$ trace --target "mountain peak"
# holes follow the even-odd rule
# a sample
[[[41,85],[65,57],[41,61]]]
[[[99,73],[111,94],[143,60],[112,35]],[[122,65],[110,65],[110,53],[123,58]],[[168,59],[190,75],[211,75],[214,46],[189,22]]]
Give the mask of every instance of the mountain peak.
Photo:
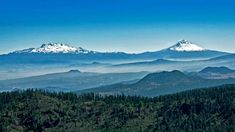
[[[32,48],[16,51],[12,53],[87,53],[91,52],[91,51],[84,49],[80,47],[76,47],[65,44],[57,43],[50,43],[46,44],[42,44],[39,48]]]
[[[176,51],[201,51],[205,50],[205,49],[201,47],[196,44],[193,43],[187,40],[180,40],[178,43],[168,48],[169,50]]]
[[[231,73],[235,72],[234,70],[230,69],[227,67],[221,66],[223,67],[207,67],[200,71],[199,73],[215,73],[224,74]]]
[[[81,71],[79,70],[70,70],[69,73],[81,73]]]
[[[151,73],[149,74],[139,81],[139,83],[146,83],[153,82],[160,83],[158,82],[165,83],[169,83],[184,79],[186,79],[189,77],[182,72],[177,70],[173,70],[175,71],[165,71],[157,73]]]
[[[183,40],[185,39],[181,40],[177,43],[186,44],[191,44],[191,42],[187,40]]]

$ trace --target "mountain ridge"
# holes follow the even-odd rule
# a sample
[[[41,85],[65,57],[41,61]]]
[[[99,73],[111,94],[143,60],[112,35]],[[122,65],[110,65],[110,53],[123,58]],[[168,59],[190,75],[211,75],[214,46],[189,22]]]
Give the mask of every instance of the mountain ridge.
[[[181,40],[174,45],[166,49],[150,52],[136,53],[114,52],[101,52],[84,49],[80,47],[76,47],[63,44],[54,44],[50,43],[48,44],[44,44],[38,48],[32,48],[21,50],[11,52],[5,55],[0,55],[0,60],[4,63],[12,62],[13,63],[17,62],[26,64],[29,63],[40,63],[44,62],[57,63],[55,62],[64,63],[78,61],[91,61],[114,60],[154,60],[161,59],[184,60],[197,60],[210,59],[215,57],[219,57],[225,55],[229,55],[230,53],[205,49],[189,41],[185,40]]]
[[[114,84],[112,85],[99,87],[80,91],[77,92],[80,93],[93,92],[101,94],[109,94],[113,95],[120,94],[128,95],[147,96],[153,97],[155,96],[169,94],[180,92],[182,91],[194,89],[202,87],[209,87],[221,85],[226,84],[235,84],[235,79],[207,79],[200,77],[196,75],[187,75],[180,71],[176,70],[172,71],[166,71],[154,73],[151,73],[147,75],[143,78],[138,81],[138,82],[131,84]]]
[[[201,73],[216,73],[225,74],[233,72],[235,72],[235,70],[230,69],[227,67],[224,66],[220,67],[207,67],[200,71],[198,72]]]
[[[8,52],[11,54],[18,53],[87,53],[91,52],[94,53],[99,51],[88,50],[81,47],[77,47],[66,44],[60,43],[48,43],[46,44],[42,44],[40,47],[36,48],[29,48],[21,50],[17,50],[12,52]],[[205,49],[198,45],[187,40],[180,40],[175,44],[165,49],[153,51],[151,52],[156,52],[161,51],[168,50],[180,52],[190,52],[201,51],[205,51],[209,49]],[[98,52],[101,53],[124,53],[126,52],[122,52],[118,51],[119,52]],[[138,53],[133,53],[131,54],[135,54],[152,53],[149,51],[144,51],[146,52]],[[131,53],[127,53],[125,54],[129,54]]]
[[[40,47],[36,48],[31,48],[20,50],[15,51],[11,52],[11,54],[18,53],[18,54],[23,53],[70,53],[74,54],[79,53],[86,53],[93,52],[95,51],[91,51],[81,48],[83,47],[77,47],[71,46],[67,44],[50,43],[46,44],[42,44]]]

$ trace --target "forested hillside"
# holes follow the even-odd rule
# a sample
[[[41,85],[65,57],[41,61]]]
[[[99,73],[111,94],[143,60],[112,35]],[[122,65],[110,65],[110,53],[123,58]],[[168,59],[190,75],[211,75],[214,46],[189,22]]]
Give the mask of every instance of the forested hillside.
[[[161,95],[171,94],[189,90],[200,88],[213,87],[228,84],[235,84],[235,78],[219,79],[206,79],[196,75],[189,75],[180,71],[176,70],[172,71],[165,71],[153,73],[151,73],[147,75],[143,78],[136,82],[128,84],[124,84],[120,83],[93,88],[82,90],[77,91],[78,94],[89,93],[93,93],[105,95],[118,95],[122,94],[132,96],[140,96],[155,97]]]
[[[117,130],[126,131],[178,131],[182,130],[187,131],[235,131],[235,85],[226,85],[207,89],[199,89],[175,94],[162,96],[151,98],[128,96],[121,95],[119,96],[103,96],[91,94],[78,95],[71,93],[51,93],[43,91],[32,90],[22,91],[16,91],[8,93],[0,93],[0,131],[66,131],[113,131]]]

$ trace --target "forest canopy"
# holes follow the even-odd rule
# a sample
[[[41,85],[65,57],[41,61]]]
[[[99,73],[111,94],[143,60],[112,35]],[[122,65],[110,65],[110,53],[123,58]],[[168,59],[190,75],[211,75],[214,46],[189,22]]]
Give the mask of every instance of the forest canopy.
[[[169,95],[160,96],[152,98],[132,96],[116,95],[118,96],[103,96],[91,93],[80,95],[72,93],[53,93],[41,90],[32,90],[8,92],[0,93],[0,131],[113,131],[117,130],[124,131],[178,131],[182,130],[187,131],[235,131],[235,85],[224,85],[219,87],[193,90]]]

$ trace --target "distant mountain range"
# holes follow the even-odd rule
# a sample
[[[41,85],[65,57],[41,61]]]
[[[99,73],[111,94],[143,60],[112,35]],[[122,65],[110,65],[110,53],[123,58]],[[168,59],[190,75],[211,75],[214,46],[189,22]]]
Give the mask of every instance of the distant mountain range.
[[[208,67],[204,69],[199,72],[199,73],[206,74],[210,73],[211,74],[215,73],[216,74],[226,74],[230,73],[235,72],[235,70],[232,70],[226,67]]]
[[[102,94],[120,94],[133,95],[150,96],[154,96],[178,92],[182,91],[196,88],[216,86],[224,84],[235,84],[235,71],[226,67],[207,67],[198,72],[188,73],[184,73],[179,70],[158,72],[154,73],[141,72],[113,73],[96,73],[82,72],[78,70],[70,70],[69,72],[49,74],[37,76],[15,79],[4,80],[0,80],[0,91],[9,91],[21,89],[35,88],[44,89],[51,91],[61,91],[65,92],[80,91],[77,93],[92,92],[96,92]]]
[[[211,66],[218,67],[225,66],[230,68],[235,69],[235,54],[228,54],[230,55],[226,55],[209,59],[203,60],[183,60],[185,61],[179,60],[173,60],[159,59],[151,61],[143,61],[127,63],[115,64],[111,66],[113,69],[117,69],[120,71],[130,71],[134,70],[139,71],[148,71],[152,72],[157,71],[172,70],[191,71],[197,71],[202,69],[203,68]]]
[[[50,43],[48,44],[44,44],[38,48],[31,48],[22,50],[18,50],[4,55],[0,55],[0,63],[3,64],[38,64],[43,63],[41,64],[60,63],[70,63],[87,61],[91,62],[95,61],[122,60],[150,60],[163,59],[186,60],[190,60],[207,59],[221,56],[225,55],[229,55],[230,53],[223,52],[205,49],[189,41],[185,40],[181,40],[174,45],[168,48],[159,51],[151,52],[147,52],[136,54],[130,54],[123,52],[100,52],[83,49],[84,48],[70,46],[66,44],[54,44]]]
[[[222,79],[235,78],[235,70],[233,70],[223,66],[224,67],[207,67],[197,73],[196,75],[200,76],[204,78],[211,79]]]
[[[208,87],[220,85],[225,84],[233,84],[235,83],[235,79],[234,78],[226,79],[207,79],[194,75],[187,75],[182,72],[175,70],[170,72],[163,71],[165,72],[153,73],[149,74],[142,79],[135,83],[131,84],[122,84],[122,83],[106,86],[104,86],[96,88],[79,91],[77,92],[80,93],[93,92],[101,94],[109,94],[113,95],[117,94],[134,95],[146,96],[150,96],[154,97],[155,96],[169,94],[187,90],[204,87]]]
[[[10,53],[13,54],[30,53],[38,53],[51,54],[55,53],[56,54],[60,53],[67,54],[78,54],[85,53],[83,54],[90,53],[102,53],[100,52],[83,49],[82,47],[77,47],[71,46],[67,44],[49,43],[47,44],[43,44],[41,47],[37,48],[32,48],[20,50],[14,51]],[[166,49],[167,50],[182,52],[202,51],[206,51],[207,50],[203,48],[195,44],[194,44],[187,40],[181,40],[176,44]],[[117,52],[109,52],[112,53],[119,53]],[[108,53],[107,51],[106,53]]]
[[[20,78],[18,79],[0,80],[0,92],[3,91],[8,91],[20,89],[36,88],[49,90],[50,91],[59,91],[68,92],[85,89],[101,86],[113,84],[123,82],[128,83],[129,81],[132,82],[136,80],[138,80],[142,78],[149,73],[145,72],[127,73],[99,73],[81,72],[78,70],[70,70],[69,72],[57,73],[43,75],[30,77]]]
[[[101,52],[90,50],[85,49],[81,47],[77,47],[71,46],[67,44],[62,44],[54,43],[44,44],[37,48],[31,48],[20,50],[14,51],[4,55],[0,55],[0,75],[1,73],[0,80],[12,79],[26,77],[35,76],[53,73],[64,72],[73,69],[79,69],[85,72],[113,73],[136,72],[146,71],[149,72],[154,72],[176,70],[192,72],[193,71],[197,71],[209,66],[214,67],[218,67],[225,66],[230,68],[235,69],[235,54],[230,53],[211,50],[202,47],[192,42],[186,40],[182,40],[165,49],[159,51],[151,52],[147,52],[135,54],[131,54],[123,52]]]

